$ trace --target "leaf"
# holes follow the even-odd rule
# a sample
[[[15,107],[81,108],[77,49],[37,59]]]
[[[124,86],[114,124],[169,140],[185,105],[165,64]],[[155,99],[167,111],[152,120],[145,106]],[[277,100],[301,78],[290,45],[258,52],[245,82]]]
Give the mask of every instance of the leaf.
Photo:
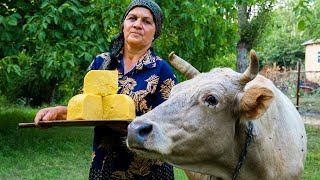
[[[42,23],[42,27],[45,29],[47,29],[48,24],[46,23]]]
[[[28,28],[29,32],[31,33],[36,32],[37,29],[35,25],[31,24]]]
[[[305,21],[304,20],[300,20],[298,23],[298,28],[300,31],[304,30],[305,25]]]
[[[71,77],[70,76],[72,72],[72,71],[68,69],[66,70],[65,71],[65,72],[67,76],[67,77]]]
[[[15,19],[21,19],[22,18],[20,14],[18,13],[14,13],[10,16],[17,18]]]
[[[84,44],[79,44],[79,46],[81,49],[81,50],[85,51],[86,47]]]
[[[91,24],[90,27],[91,31],[93,31],[97,26],[97,24]]]
[[[42,9],[44,9],[49,3],[46,1],[42,3],[40,7]]]
[[[73,67],[75,66],[75,64],[73,60],[68,60],[70,61],[66,61]]]
[[[87,53],[85,53],[85,60],[88,61],[92,61],[93,57],[91,54]]]
[[[62,66],[64,70],[65,68],[66,70],[67,64],[66,62],[62,62]]]
[[[103,38],[99,38],[97,41],[98,44],[100,44],[104,42],[105,40]]]
[[[47,22],[49,25],[51,22],[51,18],[49,16],[45,16],[47,17],[44,17],[44,22]]]
[[[46,36],[45,32],[41,31],[43,32],[41,32],[38,34],[38,38],[40,41],[44,41]]]
[[[73,24],[69,23],[67,23],[67,26],[69,30],[73,30],[74,27]]]
[[[7,19],[7,23],[11,26],[16,26],[18,22],[16,18],[12,16],[9,16],[8,21]]]
[[[5,41],[10,41],[11,40],[11,36],[10,33],[6,32],[2,32],[1,34],[0,32],[1,37],[0,35],[0,40]]]
[[[52,66],[53,62],[53,60],[52,59],[48,59],[48,63],[47,67],[50,68]]]
[[[20,77],[21,75],[21,70],[19,66],[17,65],[13,65],[13,66],[15,73],[19,75]]]
[[[198,36],[200,33],[200,27],[201,26],[197,25],[194,30],[194,33],[195,37],[199,37]]]
[[[54,16],[53,19],[54,17],[54,23],[57,24],[59,23],[59,19],[58,16]]]
[[[80,14],[80,13],[77,7],[75,6],[71,6],[71,8],[76,15]]]

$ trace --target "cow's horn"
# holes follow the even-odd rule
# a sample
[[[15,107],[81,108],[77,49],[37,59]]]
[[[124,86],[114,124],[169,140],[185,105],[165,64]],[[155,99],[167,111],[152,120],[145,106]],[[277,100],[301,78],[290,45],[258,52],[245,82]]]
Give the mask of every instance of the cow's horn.
[[[171,52],[169,56],[169,61],[174,68],[175,68],[183,74],[188,78],[190,79],[199,74],[200,72],[189,63],[178,56],[173,52]]]
[[[253,50],[251,50],[250,53],[250,58],[251,60],[249,65],[245,72],[242,74],[240,78],[240,82],[243,84],[245,84],[254,79],[257,75],[259,71],[259,62],[255,51]]]

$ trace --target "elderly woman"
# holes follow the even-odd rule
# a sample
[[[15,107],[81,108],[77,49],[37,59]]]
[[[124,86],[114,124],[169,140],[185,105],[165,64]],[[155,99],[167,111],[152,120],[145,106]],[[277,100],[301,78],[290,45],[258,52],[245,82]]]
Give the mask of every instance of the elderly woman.
[[[88,70],[109,70],[118,69],[119,94],[125,94],[129,96],[134,100],[136,108],[136,114],[139,116],[149,111],[160,104],[167,99],[172,87],[177,83],[176,79],[169,65],[164,61],[155,55],[152,45],[155,39],[160,35],[162,26],[162,13],[160,8],[153,0],[134,0],[128,7],[122,18],[122,32],[113,39],[109,48],[109,52],[98,55],[91,64]],[[123,142],[125,134],[115,131],[105,126],[97,126],[94,130],[94,140],[93,147],[92,162],[90,170],[89,179],[137,179],[156,180],[163,179],[167,180],[174,179],[172,166],[160,161],[141,158],[129,151]],[[67,107],[63,106],[44,108],[38,112],[34,120],[37,124],[40,120],[44,121],[60,119],[66,119]]]

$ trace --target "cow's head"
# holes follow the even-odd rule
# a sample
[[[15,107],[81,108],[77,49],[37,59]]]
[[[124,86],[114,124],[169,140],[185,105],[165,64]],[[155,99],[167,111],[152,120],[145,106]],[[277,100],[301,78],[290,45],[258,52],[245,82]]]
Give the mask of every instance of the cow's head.
[[[207,167],[200,167],[213,162],[217,162],[218,167],[220,162],[224,162],[224,158],[228,158],[228,153],[233,153],[238,137],[237,128],[240,128],[239,124],[246,124],[246,121],[257,119],[268,109],[273,97],[273,92],[268,86],[269,82],[265,79],[261,77],[256,77],[258,73],[258,60],[254,51],[251,51],[251,62],[248,68],[243,74],[237,73],[228,68],[220,68],[214,69],[207,73],[199,73],[194,70],[193,78],[176,85],[172,90],[169,99],[151,111],[135,119],[128,127],[127,147],[144,157],[161,159],[182,168],[196,170],[202,170]],[[251,81],[255,78],[260,80]]]

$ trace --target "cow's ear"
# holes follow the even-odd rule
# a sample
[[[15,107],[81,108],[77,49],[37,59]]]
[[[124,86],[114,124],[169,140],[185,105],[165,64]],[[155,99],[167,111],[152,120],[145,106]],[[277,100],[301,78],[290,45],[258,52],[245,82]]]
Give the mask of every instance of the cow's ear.
[[[252,86],[247,89],[246,89],[241,98],[240,103],[241,119],[251,119],[251,120],[260,118],[267,110],[269,107],[273,99],[274,95],[273,91],[265,87],[257,86]]]

